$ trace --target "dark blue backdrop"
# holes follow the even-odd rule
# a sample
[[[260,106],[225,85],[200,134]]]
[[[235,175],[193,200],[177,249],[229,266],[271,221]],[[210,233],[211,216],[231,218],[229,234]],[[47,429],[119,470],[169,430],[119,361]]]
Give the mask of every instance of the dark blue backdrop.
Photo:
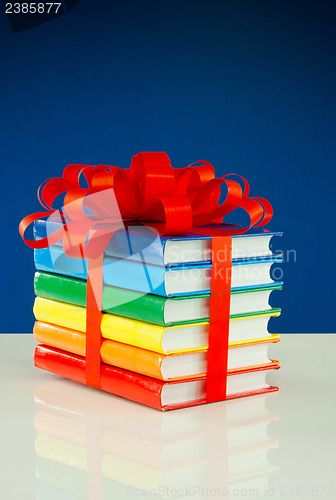
[[[284,308],[281,318],[272,320],[272,330],[283,332],[334,332],[334,267],[335,231],[333,227],[335,168],[336,13],[333,2],[284,0],[180,1],[80,0],[77,6],[55,20],[13,33],[3,9],[0,14],[1,50],[1,94],[2,232],[1,332],[30,332],[33,324],[33,252],[22,243],[17,231],[19,220],[28,213],[37,210],[36,187],[47,177],[60,174],[67,163],[113,164],[128,168],[131,155],[141,151],[167,151],[175,166],[184,166],[198,159],[206,159],[214,164],[218,173],[238,172],[250,179],[253,194],[267,197],[274,204],[275,214],[271,228],[284,231],[280,248],[296,251],[296,259],[284,264],[284,291],[273,295],[273,304]]]

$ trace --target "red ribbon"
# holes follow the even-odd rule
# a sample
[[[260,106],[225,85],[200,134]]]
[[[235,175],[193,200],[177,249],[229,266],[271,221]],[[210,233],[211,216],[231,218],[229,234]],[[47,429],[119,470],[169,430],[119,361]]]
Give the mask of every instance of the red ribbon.
[[[212,402],[226,399],[227,379],[227,371],[230,313],[231,283],[232,260],[231,262],[232,246],[232,236],[213,236],[212,241],[212,255],[214,256],[212,264],[211,294],[210,301],[209,345],[208,352],[207,387],[206,398],[207,402]],[[219,259],[218,257],[223,251],[225,248],[225,259]]]
[[[226,399],[227,360],[231,280],[231,238],[233,234],[242,234],[251,228],[265,225],[272,218],[272,206],[266,199],[249,197],[249,184],[239,175],[240,183],[231,179],[235,174],[230,174],[216,179],[213,166],[206,161],[196,162],[185,168],[173,168],[166,153],[152,153],[146,152],[133,157],[130,169],[122,169],[112,166],[69,165],[64,169],[62,178],[48,178],[38,189],[38,200],[47,211],[34,213],[24,218],[19,225],[20,234],[27,245],[33,248],[46,248],[62,240],[65,253],[72,258],[88,258],[87,295],[86,353],[86,378],[89,385],[100,387],[101,310],[103,253],[115,231],[126,224],[145,224],[153,228],[161,235],[176,235],[191,232],[199,232],[212,235],[212,271],[207,384],[207,402]],[[28,226],[36,220],[56,214],[62,221],[61,227],[41,240],[27,240],[24,235]],[[223,223],[223,218],[237,208],[243,209],[251,219],[246,227]],[[56,210],[53,206],[55,199],[65,193],[63,210]],[[227,191],[224,202],[219,202],[222,184]],[[82,174],[85,178],[88,187],[81,187],[80,181]],[[217,229],[200,228],[200,226],[218,224]],[[219,258],[225,248],[225,260]]]

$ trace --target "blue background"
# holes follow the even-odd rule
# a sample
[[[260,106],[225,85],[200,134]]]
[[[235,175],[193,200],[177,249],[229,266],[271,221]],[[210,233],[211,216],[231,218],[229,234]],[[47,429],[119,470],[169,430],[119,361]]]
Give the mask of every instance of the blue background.
[[[219,175],[234,171],[250,179],[252,194],[268,197],[276,211],[270,228],[285,231],[276,247],[296,251],[296,262],[292,256],[283,266],[285,287],[282,293],[273,292],[272,304],[283,308],[282,317],[272,320],[272,330],[282,332],[334,332],[335,230],[333,226],[335,170],[336,11],[332,1],[223,1],[172,0],[138,1],[80,1],[77,6],[55,20],[13,34],[3,9],[0,14],[2,215],[1,332],[31,332],[33,323],[33,255],[18,236],[17,226],[23,216],[39,209],[36,197],[37,186],[47,177],[60,176],[67,163],[110,164],[128,168],[132,155],[140,151],[166,151],[176,167],[184,166],[201,158],[213,163]]]

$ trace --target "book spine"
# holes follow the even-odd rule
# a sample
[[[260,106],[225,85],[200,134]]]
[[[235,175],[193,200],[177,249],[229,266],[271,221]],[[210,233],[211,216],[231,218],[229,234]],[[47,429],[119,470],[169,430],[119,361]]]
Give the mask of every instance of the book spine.
[[[69,258],[63,251],[61,247],[53,246],[48,248],[34,250],[34,260],[35,266],[38,271],[44,271],[54,273],[87,280],[87,264],[85,259]]]
[[[157,409],[162,410],[161,399],[161,391],[164,384],[163,382],[104,364],[101,364],[101,389],[105,391],[152,407]],[[79,382],[86,384],[85,371],[85,358],[80,357],[54,348],[38,345],[35,350],[34,358],[35,366],[37,367]]]
[[[165,328],[161,326],[138,321],[133,321],[119,316],[115,316],[108,314],[104,314],[102,320],[101,326],[102,336],[105,338],[126,344],[128,344],[159,353],[165,354],[162,347],[162,339],[164,334]]]
[[[34,304],[33,310],[36,320],[54,324],[75,330],[85,332],[86,324],[86,312],[85,308],[77,306],[54,301],[44,298],[36,297]]]
[[[127,291],[119,288],[105,287],[103,291],[103,308],[105,312],[151,323],[156,325],[165,326],[165,320],[164,315],[165,305],[167,298],[158,295],[150,294],[143,294],[131,291]]]
[[[147,237],[142,235],[140,236],[131,231],[126,238],[126,234],[123,230],[119,233],[115,234],[105,250],[105,255],[112,257],[123,258],[129,257],[133,260],[140,263],[145,259],[146,262],[153,265],[164,266],[164,255],[166,239],[158,236],[153,240],[153,235]],[[48,232],[51,233],[57,230],[62,225],[58,222],[54,221],[36,220],[33,226],[33,231],[34,239],[37,240],[47,237],[47,223],[48,225]],[[139,240],[143,243],[143,248],[141,252],[139,251],[130,255],[129,254],[129,246],[136,248],[139,248]],[[58,242],[55,246],[62,247],[62,242]]]
[[[165,285],[165,280],[166,268],[145,263],[136,262],[129,259],[119,259],[110,257],[104,259],[104,284],[127,289],[136,290],[140,292],[159,295],[166,296]]]
[[[104,262],[104,284],[126,289],[135,290],[144,293],[152,293],[162,296],[167,296],[165,289],[165,278],[166,268],[145,263],[142,264],[128,259],[120,259],[109,257],[105,257]],[[62,248],[54,245],[48,248],[34,250],[34,258],[35,266],[38,271],[44,271],[82,279],[87,279],[87,264],[86,259],[80,259],[68,257],[64,252]]]
[[[42,272],[36,272],[34,278],[34,292],[36,296],[84,307],[86,306],[86,281]]]
[[[101,352],[101,358],[103,362],[121,368],[157,379],[164,380],[162,375],[161,368],[162,361],[165,356],[155,352],[124,344],[112,341],[106,340],[102,343]]]
[[[55,325],[39,321],[36,321],[33,330],[34,336],[37,342],[43,344],[82,356],[85,356],[86,338],[84,333],[64,328],[58,327]]]
[[[39,219],[35,221],[34,220],[33,229],[33,235],[35,240],[43,239],[53,232],[60,228],[61,226],[60,222],[50,220],[50,218],[47,223],[47,221],[43,219]],[[62,241],[61,241],[56,244],[61,245],[62,245]]]
[[[139,263],[145,262],[157,266],[165,266],[164,261],[164,257],[166,240],[163,236],[150,232],[146,234],[146,231],[137,234],[137,228],[132,227],[115,233],[106,248],[105,253],[107,256],[119,258],[127,258]]]
[[[164,313],[165,303],[167,299],[156,295],[143,294],[134,291],[118,288],[105,286],[103,290],[103,311],[113,314],[123,316],[164,326]],[[34,287],[35,295],[49,299],[72,304],[84,307],[86,306],[86,281],[58,275],[41,272],[36,272],[34,279]]]

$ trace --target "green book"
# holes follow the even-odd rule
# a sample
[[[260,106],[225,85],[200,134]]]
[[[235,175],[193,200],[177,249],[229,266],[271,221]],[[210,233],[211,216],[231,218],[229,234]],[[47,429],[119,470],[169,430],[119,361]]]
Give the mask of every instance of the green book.
[[[103,286],[103,310],[108,313],[152,323],[158,325],[167,326],[205,321],[209,320],[210,294],[178,297],[169,298],[110,286]],[[61,275],[42,272],[36,272],[34,279],[34,291],[37,296],[85,307],[86,303],[86,281]],[[270,293],[275,289],[282,289],[279,285],[236,291],[231,292],[231,306],[230,317],[234,318],[264,314],[270,314],[280,313],[280,309],[271,307],[268,302]]]

